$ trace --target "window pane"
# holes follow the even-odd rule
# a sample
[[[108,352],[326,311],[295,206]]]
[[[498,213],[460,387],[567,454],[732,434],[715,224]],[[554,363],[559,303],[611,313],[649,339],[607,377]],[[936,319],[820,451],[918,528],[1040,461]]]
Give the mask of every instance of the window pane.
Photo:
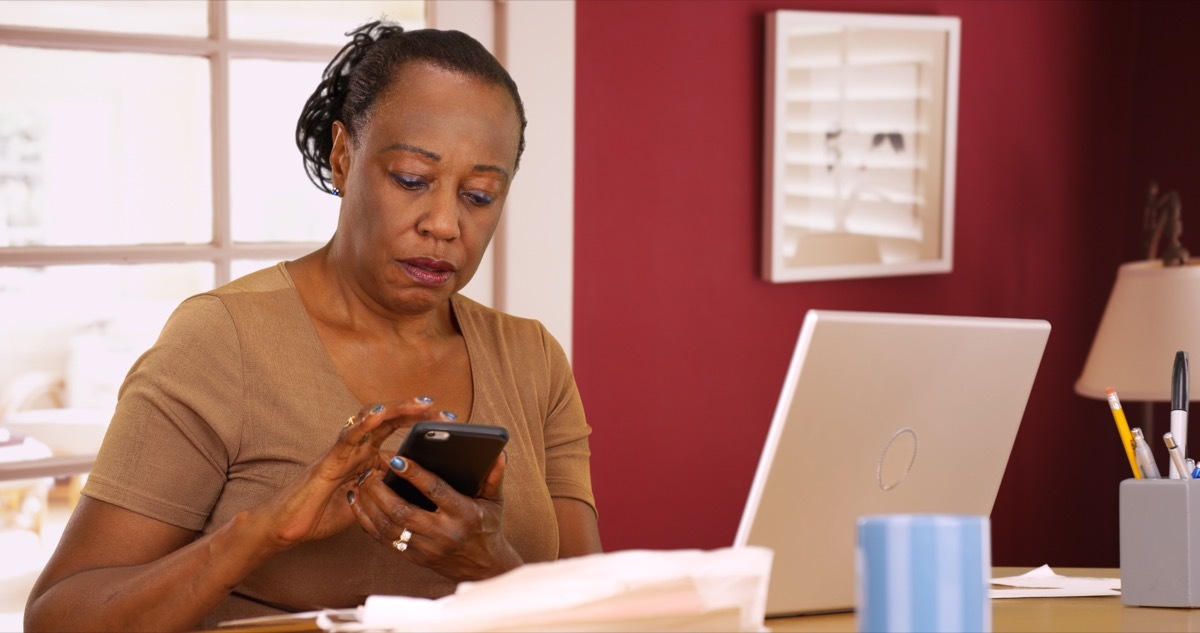
[[[32,372],[39,372],[66,380],[59,404],[66,407],[111,410],[116,401],[117,390],[134,360],[154,342],[168,315],[184,297],[212,288],[215,270],[211,262],[174,264],[58,266],[40,268],[0,266],[0,350],[0,401],[10,397]]]
[[[260,60],[232,60],[230,68],[230,82],[232,235],[235,241],[271,242],[290,241],[327,241],[332,234],[337,222],[338,198],[318,190],[308,179],[295,140],[295,127],[305,101],[318,84],[325,64],[318,62],[291,62]]]
[[[0,91],[0,245],[83,245],[153,243],[204,243],[212,240],[209,71],[206,59],[156,55],[53,50],[0,46],[0,68],[4,68],[6,83],[21,89]]]
[[[280,2],[276,0],[241,0],[227,4],[230,38],[336,44],[341,46],[346,40],[344,33],[365,23],[383,16],[402,23],[407,28],[423,28],[425,5],[424,0],[311,0],[304,2]]]
[[[40,0],[36,1],[0,1],[0,23],[12,25],[119,32],[203,36],[207,36],[207,8],[205,0]]]

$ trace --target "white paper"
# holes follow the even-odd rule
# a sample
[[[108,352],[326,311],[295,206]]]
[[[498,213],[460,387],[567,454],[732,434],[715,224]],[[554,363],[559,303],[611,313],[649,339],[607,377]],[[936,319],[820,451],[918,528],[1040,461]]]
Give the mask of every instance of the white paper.
[[[378,631],[632,631],[640,630],[679,631],[763,631],[767,587],[773,554],[768,548],[745,547],[714,550],[632,550],[525,565],[498,577],[478,582],[460,583],[455,594],[434,600],[396,596],[370,596],[362,608],[360,622],[343,623],[317,619],[322,629],[344,633],[367,630]]]
[[[1056,597],[1116,596],[1120,594],[1120,578],[1081,577],[1058,575],[1047,564],[1023,574],[992,579],[992,585],[1004,585],[1004,587],[992,587],[990,592],[991,598]]]

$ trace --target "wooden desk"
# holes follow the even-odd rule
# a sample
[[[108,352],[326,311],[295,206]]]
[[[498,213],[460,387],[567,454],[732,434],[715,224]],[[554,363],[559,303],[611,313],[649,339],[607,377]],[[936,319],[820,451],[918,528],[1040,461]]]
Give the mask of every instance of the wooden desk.
[[[1200,609],[1186,609],[1127,607],[1122,605],[1118,596],[1109,597],[1059,598],[1010,598],[993,600],[993,629],[995,633],[1016,632],[1061,633],[1098,632],[1122,632],[1157,633],[1200,632]],[[854,613],[835,614],[769,619],[764,623],[772,633],[806,632],[838,633],[858,631]],[[237,629],[221,629],[213,633],[295,633],[319,631],[312,620],[279,626],[262,626]],[[1118,569],[1053,568],[1059,574],[1099,577],[1118,577]],[[997,576],[1018,575],[1027,572],[1028,568],[1001,568],[994,570]]]
[[[1147,632],[1200,632],[1200,610],[1122,606],[1119,597],[1085,597],[1081,598],[1009,598],[993,600],[993,629],[996,633],[1013,632]],[[766,620],[766,626],[774,633],[818,631],[834,633],[857,631],[854,613],[837,614],[773,619]],[[1054,568],[1055,572],[1066,575],[1109,577],[1119,577],[1119,569]],[[1027,572],[1029,568],[996,568],[996,576],[1018,575]]]

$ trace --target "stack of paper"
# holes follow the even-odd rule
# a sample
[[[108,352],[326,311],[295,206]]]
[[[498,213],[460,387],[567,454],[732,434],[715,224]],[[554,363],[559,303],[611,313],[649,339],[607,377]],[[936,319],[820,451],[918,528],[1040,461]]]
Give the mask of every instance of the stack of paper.
[[[345,622],[346,611],[322,613],[317,620],[322,629],[333,631],[428,631],[765,631],[763,623],[772,552],[759,546],[713,550],[625,551],[526,565],[490,580],[460,584],[455,594],[435,600],[392,596],[370,596],[354,621]]]
[[[358,609],[335,609],[223,622],[221,626],[256,631],[265,626],[275,630],[316,625],[323,630],[344,633],[367,631],[403,632],[474,631],[764,631],[765,605],[773,552],[761,546],[712,550],[631,550],[527,565],[486,581],[459,584],[455,594],[434,600],[396,596],[372,596]]]

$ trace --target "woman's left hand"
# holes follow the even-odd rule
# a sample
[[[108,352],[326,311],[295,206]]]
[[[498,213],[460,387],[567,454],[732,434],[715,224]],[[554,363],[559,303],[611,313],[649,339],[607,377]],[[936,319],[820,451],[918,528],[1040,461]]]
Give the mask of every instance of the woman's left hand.
[[[502,452],[487,477],[477,498],[471,498],[461,494],[439,477],[412,461],[400,458],[405,468],[391,470],[411,483],[438,506],[436,511],[430,512],[404,501],[382,481],[382,473],[372,472],[360,482],[353,510],[364,530],[382,543],[395,547],[401,542],[406,542],[399,554],[454,581],[479,580],[495,576],[520,566],[524,562],[503,534],[503,503],[501,491],[507,456]]]

